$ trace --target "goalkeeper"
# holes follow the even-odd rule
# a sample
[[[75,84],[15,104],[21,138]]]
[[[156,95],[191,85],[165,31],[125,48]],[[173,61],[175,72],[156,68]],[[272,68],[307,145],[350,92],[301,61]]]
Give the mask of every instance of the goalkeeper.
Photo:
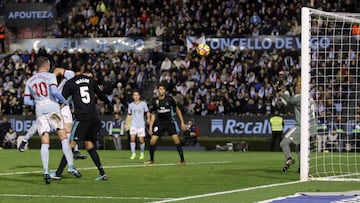
[[[288,131],[285,135],[280,143],[280,146],[285,157],[285,163],[283,168],[283,172],[288,172],[290,168],[295,162],[291,155],[290,145],[293,143],[296,145],[295,148],[299,161],[300,159],[300,145],[301,113],[301,86],[299,82],[295,87],[292,96],[286,92],[285,94],[285,89],[281,89],[279,93],[283,102],[286,104],[284,105],[290,104],[294,106],[295,120],[295,126]],[[310,99],[310,115],[311,122],[310,124],[312,130],[315,125],[316,127],[315,112],[315,103],[313,99]],[[313,132],[310,133],[313,134]]]

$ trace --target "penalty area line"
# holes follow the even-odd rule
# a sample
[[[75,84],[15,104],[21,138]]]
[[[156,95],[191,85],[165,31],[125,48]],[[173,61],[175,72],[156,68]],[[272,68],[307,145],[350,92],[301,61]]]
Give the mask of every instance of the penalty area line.
[[[246,188],[239,189],[226,191],[210,193],[198,195],[181,197],[179,198],[174,198],[172,199],[170,198],[158,201],[154,201],[150,203],[160,203],[173,202],[186,200],[193,199],[202,198],[206,197],[222,195],[234,193],[249,191],[254,190],[267,188],[279,186],[289,185],[299,183],[302,181],[294,181],[292,182],[278,183],[274,184],[258,186]]]
[[[0,197],[10,197],[29,198],[27,197],[36,198],[56,198],[79,199],[106,199],[125,200],[164,200],[168,198],[162,198],[144,197],[125,197],[107,196],[82,196],[64,195],[46,195],[28,194],[0,194]]]

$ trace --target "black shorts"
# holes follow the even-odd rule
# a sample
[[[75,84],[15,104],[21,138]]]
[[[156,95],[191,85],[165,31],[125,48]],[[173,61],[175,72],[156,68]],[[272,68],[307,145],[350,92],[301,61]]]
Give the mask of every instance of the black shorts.
[[[90,141],[94,142],[97,140],[99,133],[101,129],[101,122],[99,121],[76,121],[78,120],[74,121],[70,137],[70,140],[77,141]]]
[[[153,135],[161,136],[165,134],[166,131],[170,136],[171,136],[178,133],[179,129],[176,122],[172,121],[167,121],[165,122],[155,122],[153,126]]]

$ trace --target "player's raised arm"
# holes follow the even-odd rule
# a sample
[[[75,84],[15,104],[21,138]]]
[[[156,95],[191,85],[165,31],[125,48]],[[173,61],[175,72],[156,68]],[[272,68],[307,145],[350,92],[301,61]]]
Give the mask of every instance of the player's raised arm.
[[[57,76],[63,76],[65,71],[65,69],[63,68],[56,68],[53,70],[53,74]]]
[[[53,74],[57,76],[61,76],[66,79],[70,79],[74,77],[75,75],[74,71],[70,70],[67,70],[63,68],[56,68],[53,70]]]
[[[61,102],[59,103],[66,104],[67,104],[67,101],[64,97],[59,91],[56,85],[52,84],[54,85],[50,85],[50,90],[53,95]]]
[[[105,94],[100,88],[96,81],[92,78],[91,78],[95,84],[94,87],[94,91],[99,98],[108,105],[112,104],[111,103],[108,98],[107,98]]]

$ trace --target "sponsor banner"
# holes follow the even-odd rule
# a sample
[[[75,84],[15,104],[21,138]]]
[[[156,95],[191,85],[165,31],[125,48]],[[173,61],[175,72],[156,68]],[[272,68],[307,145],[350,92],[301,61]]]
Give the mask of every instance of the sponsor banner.
[[[275,48],[278,49],[293,50],[291,49],[300,50],[301,48],[301,35],[293,36],[289,36],[267,35],[261,35],[263,36],[245,37],[234,37],[212,38],[213,37],[206,38],[206,42],[212,50],[220,49],[222,50],[226,48],[233,51],[239,48],[241,50],[245,49],[252,50],[271,50]],[[330,46],[331,42],[330,38],[326,36],[321,36],[317,38],[311,38],[310,45],[312,49],[325,49]]]
[[[200,136],[209,136],[228,137],[251,136],[271,136],[271,128],[269,120],[269,117],[252,116],[250,117],[222,116],[184,116],[185,122],[191,119],[193,119],[195,123],[196,127],[198,127],[200,131]],[[35,122],[35,117],[30,117],[16,116],[8,115],[9,119],[13,128],[19,135],[24,134],[29,130],[33,122]],[[102,134],[107,136],[112,117],[113,116],[101,116],[102,128]],[[290,128],[294,127],[295,121],[291,118],[284,118],[284,132],[288,131]]]
[[[36,51],[38,51],[40,47],[44,47],[48,52],[59,50],[63,51],[66,50],[70,53],[75,52],[73,50],[90,52],[92,49],[96,52],[107,52],[111,50],[115,52],[126,52],[130,51],[132,52],[151,51],[155,48],[161,51],[162,49],[162,42],[160,38],[152,37],[147,38],[135,37],[130,38],[126,37],[117,38],[113,38],[107,37],[109,38],[61,38],[49,39],[45,38],[33,39],[17,39],[11,40],[10,47],[10,52],[14,52],[16,50],[26,50],[30,51],[33,49]]]
[[[52,20],[56,18],[56,9],[54,9],[54,5],[50,4],[42,3],[36,3],[26,4],[8,4],[8,2],[5,6],[6,14],[6,25],[9,27],[32,27],[37,26],[42,22],[45,20]]]
[[[269,117],[252,116],[248,117],[226,116],[199,116],[197,117],[193,116],[193,118],[196,124],[195,124],[200,130],[200,135],[209,136],[225,136],[227,137],[232,136],[236,137],[241,136],[271,136],[271,126],[269,121]],[[288,131],[291,128],[295,126],[295,121],[291,118],[284,118],[284,132]]]

